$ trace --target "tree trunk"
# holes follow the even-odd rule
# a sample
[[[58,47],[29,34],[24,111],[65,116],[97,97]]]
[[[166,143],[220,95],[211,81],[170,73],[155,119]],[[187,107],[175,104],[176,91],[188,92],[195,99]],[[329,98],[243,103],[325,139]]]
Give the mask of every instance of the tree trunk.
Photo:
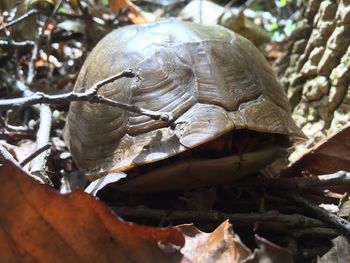
[[[276,63],[277,72],[285,88],[291,103],[293,111],[293,116],[297,124],[310,139],[309,146],[332,132],[336,131],[350,121],[350,6],[350,0],[311,0],[306,2],[306,6],[302,13],[296,30],[291,37],[286,54]]]

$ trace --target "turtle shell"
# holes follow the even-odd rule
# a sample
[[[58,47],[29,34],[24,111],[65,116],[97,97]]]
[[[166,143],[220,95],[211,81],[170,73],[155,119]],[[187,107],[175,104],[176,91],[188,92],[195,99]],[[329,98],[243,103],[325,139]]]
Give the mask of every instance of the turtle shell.
[[[164,159],[176,155],[189,149],[205,143],[233,130],[242,129],[297,137],[302,135],[290,116],[290,109],[286,96],[270,66],[260,52],[246,39],[221,26],[207,26],[189,22],[182,22],[176,19],[166,19],[147,24],[127,26],[114,31],[103,38],[91,52],[83,66],[74,89],[77,92],[83,92],[97,82],[129,68],[138,72],[141,78],[121,79],[106,85],[99,90],[99,94],[116,101],[127,103],[155,111],[171,112],[175,118],[172,125],[114,107],[86,102],[75,102],[71,103],[64,134],[64,138],[79,168],[89,177],[93,179],[110,172],[121,172],[136,166]]]

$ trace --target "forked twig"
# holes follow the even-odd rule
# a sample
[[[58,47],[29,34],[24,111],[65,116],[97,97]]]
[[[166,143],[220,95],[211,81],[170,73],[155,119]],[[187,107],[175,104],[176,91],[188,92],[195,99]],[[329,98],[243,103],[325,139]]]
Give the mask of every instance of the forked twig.
[[[152,119],[165,121],[170,122],[174,120],[174,117],[171,113],[155,111],[141,108],[135,105],[114,101],[97,94],[99,89],[105,85],[123,77],[132,78],[138,76],[130,68],[110,77],[100,81],[95,84],[84,92],[79,93],[77,92],[71,92],[63,94],[55,95],[48,95],[44,93],[38,92],[33,94],[32,96],[12,99],[0,100],[0,110],[5,110],[15,108],[22,106],[26,106],[44,103],[49,104],[63,104],[68,103],[74,101],[87,101],[93,103],[99,103],[108,105],[124,109],[128,111],[147,116],[151,117]]]
[[[4,27],[0,28],[0,32],[4,30],[6,29],[4,28],[8,28],[28,18],[29,17],[38,13],[38,10],[34,9],[32,9],[22,15],[14,19],[5,25]]]

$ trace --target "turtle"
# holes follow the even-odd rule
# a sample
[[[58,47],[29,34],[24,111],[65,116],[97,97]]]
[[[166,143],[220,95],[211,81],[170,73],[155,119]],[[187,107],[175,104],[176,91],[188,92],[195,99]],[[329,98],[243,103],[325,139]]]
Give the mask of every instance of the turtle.
[[[134,192],[153,192],[187,190],[221,184],[233,184],[238,178],[258,171],[277,159],[285,156],[288,148],[296,141],[304,136],[293,120],[287,97],[271,67],[259,50],[247,39],[221,26],[211,26],[181,21],[175,18],[168,18],[149,23],[125,26],[109,33],[91,51],[83,65],[74,88],[74,92],[83,92],[96,83],[128,68],[137,72],[138,78],[124,78],[106,85],[99,89],[98,93],[110,99],[155,111],[172,113],[173,121],[157,120],[122,109],[101,104],[78,101],[72,102],[67,117],[64,132],[64,139],[79,169],[92,181],[108,174],[121,173],[127,176],[117,183],[117,188],[121,191]]]

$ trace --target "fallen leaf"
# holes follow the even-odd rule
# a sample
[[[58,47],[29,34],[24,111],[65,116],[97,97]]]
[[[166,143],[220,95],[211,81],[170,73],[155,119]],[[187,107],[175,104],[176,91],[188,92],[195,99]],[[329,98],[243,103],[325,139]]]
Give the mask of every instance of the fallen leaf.
[[[350,142],[348,138],[350,137],[350,123],[338,132],[331,135],[322,140],[313,147],[304,152],[301,157],[292,163],[286,172],[289,175],[296,176],[300,175],[304,173],[315,175],[327,174],[334,173],[340,170],[350,171]]]
[[[128,9],[130,10],[129,17],[133,23],[138,24],[143,23],[147,23],[148,21],[144,15],[143,16],[142,12],[139,7],[138,7],[129,0],[109,0],[109,7],[111,12],[116,12],[122,9]]]
[[[121,220],[103,204],[88,194],[78,191],[65,195],[59,194],[47,186],[38,184],[16,165],[6,160],[0,168],[0,262],[146,262],[180,262],[185,260],[178,249],[184,245],[184,237],[176,228],[156,228],[127,223]]]
[[[193,262],[204,263],[214,262],[219,263],[229,262],[233,263],[240,262],[247,258],[252,252],[243,244],[238,236],[233,232],[231,224],[226,219],[213,233],[205,233],[196,228],[192,225],[181,225],[177,227],[184,235],[186,240],[186,244],[181,250],[184,256]]]
[[[127,176],[125,173],[110,173],[112,174],[107,174],[106,176],[99,178],[98,179],[93,181],[86,187],[84,191],[94,196],[97,196],[98,192],[106,186],[110,184],[114,183]]]
[[[333,246],[327,253],[320,258],[318,258],[317,263],[331,263],[350,262],[350,243],[348,239],[343,236],[339,236],[332,240]]]

